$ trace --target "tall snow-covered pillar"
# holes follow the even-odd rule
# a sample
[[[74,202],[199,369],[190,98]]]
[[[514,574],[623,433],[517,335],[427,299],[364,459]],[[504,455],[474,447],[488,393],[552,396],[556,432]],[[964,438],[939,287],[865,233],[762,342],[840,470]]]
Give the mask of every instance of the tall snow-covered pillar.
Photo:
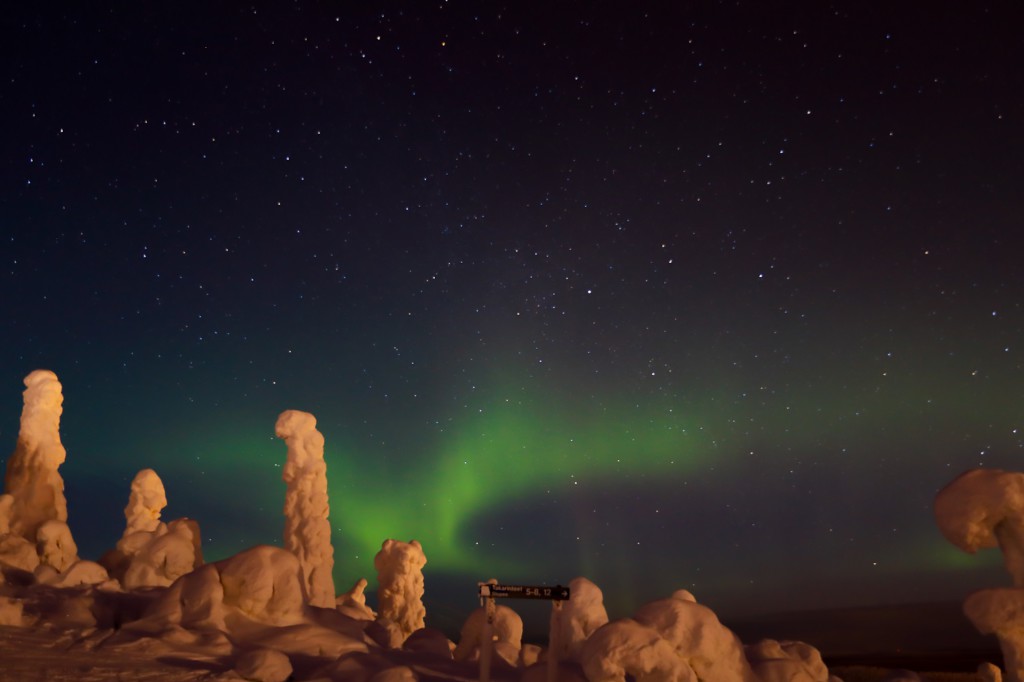
[[[57,470],[66,458],[66,451],[60,440],[59,427],[63,400],[62,387],[55,374],[48,370],[35,370],[25,377],[24,403],[16,448],[7,463],[5,479],[5,494],[4,507],[8,531],[36,544],[39,530],[46,522],[54,521],[66,524],[68,516],[63,480]],[[71,539],[68,531],[66,539]]]
[[[425,626],[425,608],[422,602],[424,591],[424,580],[422,569],[427,561],[421,545],[415,539],[408,543],[388,539],[382,544],[382,548],[375,557],[374,566],[378,573],[378,598],[380,615],[388,619],[397,625],[406,637]]]
[[[305,589],[310,605],[328,608],[335,608],[335,591],[332,572],[334,563],[330,529],[326,469],[324,458],[324,437],[316,428],[316,419],[312,414],[295,410],[288,410],[280,414],[275,427],[275,434],[286,442],[287,458],[282,477],[286,484],[284,541],[286,548],[296,555],[302,568]]]

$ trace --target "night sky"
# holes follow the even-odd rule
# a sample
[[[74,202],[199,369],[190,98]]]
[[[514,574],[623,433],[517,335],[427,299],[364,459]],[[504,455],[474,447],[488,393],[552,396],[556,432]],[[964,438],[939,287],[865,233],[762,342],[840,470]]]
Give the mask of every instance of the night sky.
[[[0,318],[4,322],[0,384],[0,463],[15,449],[24,376],[37,367],[54,370],[64,385],[65,480],[71,527],[83,556],[95,559],[120,538],[129,483],[139,468],[156,468],[171,500],[163,518],[196,517],[208,561],[259,543],[282,544],[285,446],[272,432],[283,409],[312,411],[326,442],[338,591],[364,576],[375,586],[372,558],[385,538],[418,539],[426,552],[427,619],[459,618],[475,605],[477,580],[554,584],[583,574],[603,587],[613,617],[684,587],[721,614],[961,598],[973,588],[1010,583],[996,551],[968,558],[941,539],[930,510],[935,491],[968,467],[1024,468],[1024,75],[1017,3],[706,2],[492,3],[455,0],[437,3],[22,3],[6,10],[0,32]]]

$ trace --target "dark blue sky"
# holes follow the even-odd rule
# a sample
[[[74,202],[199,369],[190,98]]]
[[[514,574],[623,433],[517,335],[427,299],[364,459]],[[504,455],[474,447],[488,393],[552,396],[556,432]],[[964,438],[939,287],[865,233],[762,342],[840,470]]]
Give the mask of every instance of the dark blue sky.
[[[1020,467],[1024,324],[1021,244],[1024,79],[1015,61],[1022,38],[1012,3],[910,3],[894,9],[851,3],[700,3],[509,5],[443,2],[434,4],[54,4],[10,10],[3,24],[0,101],[0,304],[4,321],[0,434],[14,450],[22,377],[40,366],[54,370],[65,385],[64,437],[70,524],[85,556],[96,557],[119,537],[130,477],[147,465],[162,474],[171,504],[166,515],[198,518],[209,559],[280,537],[284,446],[272,437],[275,415],[290,407],[314,412],[326,438],[339,589],[372,572],[372,555],[386,537],[421,540],[427,555],[428,613],[473,606],[476,579],[562,582],[587,574],[624,610],[683,586],[723,613],[958,597],[985,581],[999,583],[998,557],[962,560],[935,530],[929,505],[936,490],[969,466]]]

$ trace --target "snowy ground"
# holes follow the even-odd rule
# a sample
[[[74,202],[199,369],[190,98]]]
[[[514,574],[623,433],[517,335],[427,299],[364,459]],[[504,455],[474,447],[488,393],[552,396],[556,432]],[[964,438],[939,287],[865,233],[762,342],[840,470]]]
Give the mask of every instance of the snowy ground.
[[[193,682],[236,681],[245,679],[233,670],[233,657],[204,656],[195,652],[167,650],[156,640],[144,640],[135,646],[117,647],[96,646],[99,639],[110,634],[93,631],[61,631],[47,627],[34,629],[0,625],[0,679],[4,682]],[[405,665],[420,681],[467,681],[479,679],[476,663],[460,664],[410,652],[394,651],[389,656],[396,665]],[[329,677],[316,675],[316,670],[332,661],[331,657],[293,657],[293,680],[337,680],[346,678],[335,673]],[[497,682],[519,679],[521,671],[498,667],[490,675]],[[353,670],[352,679],[364,679],[365,670]]]
[[[228,680],[241,679],[219,662],[178,654],[153,655],[143,650],[130,651],[126,650],[114,651],[92,648],[80,638],[82,633],[62,632],[49,628],[40,629],[0,626],[0,678],[5,682],[136,682],[184,682]],[[892,667],[875,666],[837,666],[830,671],[846,682],[879,682],[892,674]],[[475,666],[463,666],[459,669],[435,670],[414,663],[423,679],[450,680],[477,680]],[[975,673],[928,672],[921,675],[928,682],[981,682]]]
[[[143,651],[134,652],[95,650],[80,641],[80,633],[60,632],[50,629],[31,629],[9,626],[0,626],[0,655],[2,678],[5,682],[41,681],[52,682],[78,682],[149,681],[186,682],[215,679],[217,667],[203,661],[172,656],[152,656]]]

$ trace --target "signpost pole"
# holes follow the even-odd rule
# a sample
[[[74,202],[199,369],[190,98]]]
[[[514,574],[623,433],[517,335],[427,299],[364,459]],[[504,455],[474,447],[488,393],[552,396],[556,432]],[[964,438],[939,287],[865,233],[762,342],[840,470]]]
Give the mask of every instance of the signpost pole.
[[[480,655],[479,666],[480,682],[489,682],[490,678],[490,671],[493,648],[493,624],[496,611],[496,606],[493,596],[484,597],[485,615],[485,621],[480,638]]]
[[[559,585],[553,587],[543,586],[505,585],[493,581],[488,583],[478,583],[479,596],[486,611],[486,619],[480,638],[480,682],[489,682],[491,664],[493,649],[493,625],[496,611],[495,598],[549,599],[552,603],[547,664],[547,682],[557,682],[559,664],[557,651],[559,647],[560,619],[563,601],[570,599],[570,588]]]
[[[557,682],[558,678],[559,658],[558,652],[561,645],[560,641],[561,625],[560,627],[562,607],[563,602],[560,600],[553,600],[549,629],[549,638],[547,656],[547,682]]]

